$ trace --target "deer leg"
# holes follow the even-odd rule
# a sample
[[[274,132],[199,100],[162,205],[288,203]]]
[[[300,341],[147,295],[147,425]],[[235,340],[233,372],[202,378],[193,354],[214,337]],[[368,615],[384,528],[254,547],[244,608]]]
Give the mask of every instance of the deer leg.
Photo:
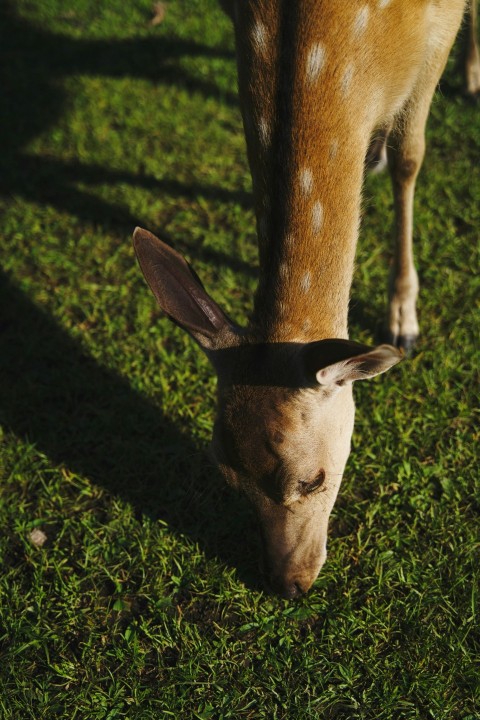
[[[470,0],[468,27],[468,35],[466,41],[465,66],[466,80],[466,93],[474,98],[480,95],[480,56],[477,38],[477,0]]]
[[[425,127],[433,95],[448,56],[448,39],[453,44],[454,34],[447,39],[446,45],[434,54],[418,81],[400,116],[394,125],[388,139],[388,161],[393,187],[395,218],[395,239],[394,254],[389,283],[389,300],[386,335],[390,343],[407,351],[412,349],[418,337],[419,331],[416,307],[419,284],[413,257],[413,210],[416,179],[422,163],[425,151]]]
[[[419,287],[418,278],[413,259],[413,204],[416,178],[422,163],[425,149],[424,132],[424,122],[412,122],[411,115],[408,122],[410,127],[394,129],[390,137],[388,151],[389,165],[393,187],[395,214],[395,239],[394,254],[389,281],[389,300],[387,330],[388,339],[391,343],[408,351],[413,347],[419,332],[416,309],[416,303]]]

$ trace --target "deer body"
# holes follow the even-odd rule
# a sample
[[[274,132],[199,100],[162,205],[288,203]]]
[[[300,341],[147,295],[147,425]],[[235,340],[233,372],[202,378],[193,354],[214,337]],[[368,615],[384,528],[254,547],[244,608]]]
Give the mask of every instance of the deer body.
[[[136,230],[135,247],[142,269],[161,306],[175,322],[188,330],[211,359],[218,376],[218,408],[213,444],[218,463],[228,481],[248,494],[260,518],[270,585],[289,598],[308,590],[325,560],[328,517],[334,504],[349,453],[354,417],[352,382],[384,372],[403,357],[397,347],[408,347],[418,333],[415,305],[418,284],[412,256],[412,209],[414,184],[424,154],[424,128],[432,96],[462,18],[465,0],[375,0],[341,3],[336,0],[300,0],[291,3],[274,0],[240,0],[234,8],[240,99],[253,182],[260,262],[260,279],[252,318],[246,328],[236,327],[210,298],[182,257],[145,231]],[[391,127],[389,154],[396,209],[396,249],[390,284],[388,331],[392,344],[371,348],[348,341],[347,321],[349,297],[360,217],[364,162],[373,132]]]

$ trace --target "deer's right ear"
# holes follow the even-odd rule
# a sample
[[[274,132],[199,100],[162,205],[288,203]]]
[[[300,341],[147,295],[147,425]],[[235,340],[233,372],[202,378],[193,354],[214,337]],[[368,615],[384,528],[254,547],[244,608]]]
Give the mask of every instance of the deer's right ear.
[[[205,351],[226,347],[232,344],[232,335],[235,331],[234,325],[207,293],[197,275],[181,255],[150,232],[136,227],[133,237],[134,248],[138,261],[149,286],[162,309],[174,322],[189,332]]]

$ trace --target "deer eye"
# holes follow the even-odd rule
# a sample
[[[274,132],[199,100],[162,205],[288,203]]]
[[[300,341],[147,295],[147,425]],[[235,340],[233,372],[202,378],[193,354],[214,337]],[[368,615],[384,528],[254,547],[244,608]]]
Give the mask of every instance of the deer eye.
[[[301,482],[300,485],[301,492],[304,496],[312,493],[320,488],[323,484],[325,480],[325,472],[322,468],[313,482]]]

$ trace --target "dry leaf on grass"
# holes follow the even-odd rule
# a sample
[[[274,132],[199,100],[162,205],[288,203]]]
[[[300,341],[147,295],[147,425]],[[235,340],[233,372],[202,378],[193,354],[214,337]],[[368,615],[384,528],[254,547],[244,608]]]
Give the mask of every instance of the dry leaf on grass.
[[[167,4],[163,2],[155,2],[152,8],[152,18],[150,23],[153,27],[162,23],[164,19],[166,14]]]

